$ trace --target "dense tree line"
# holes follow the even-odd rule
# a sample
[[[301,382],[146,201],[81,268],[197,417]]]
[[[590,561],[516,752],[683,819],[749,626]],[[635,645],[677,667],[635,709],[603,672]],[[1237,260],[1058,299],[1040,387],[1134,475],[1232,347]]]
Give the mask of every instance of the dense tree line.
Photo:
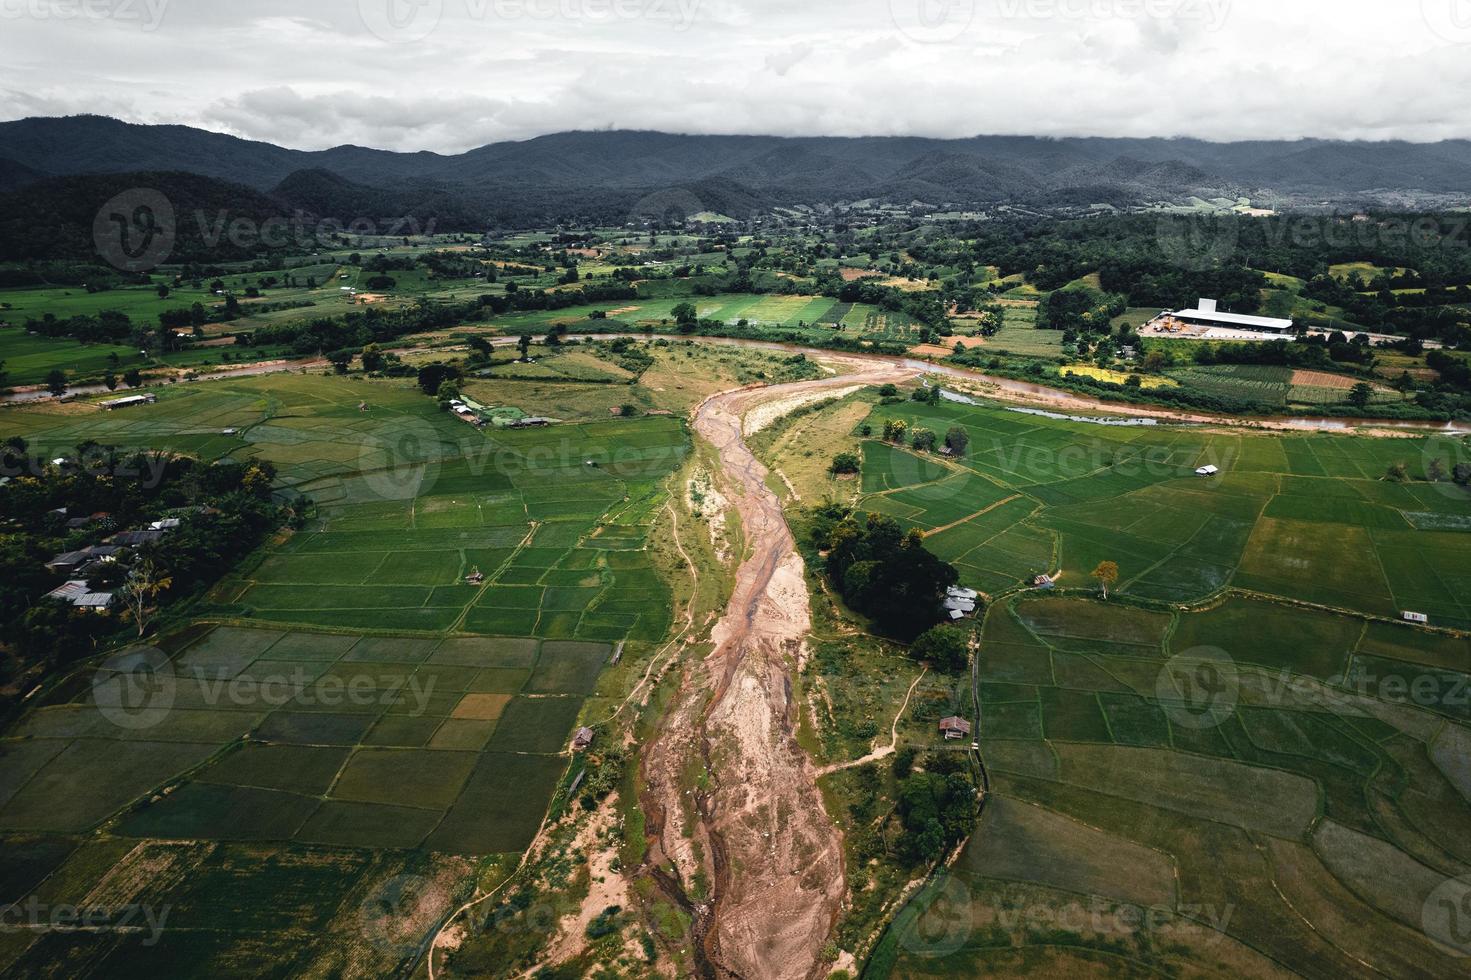
[[[893,518],[878,514],[865,514],[834,503],[814,511],[809,539],[820,552],[826,553],[825,570],[832,584],[850,607],[870,617],[881,631],[908,641],[938,621],[946,589],[959,581],[955,568],[926,550],[917,531],[904,532]]]

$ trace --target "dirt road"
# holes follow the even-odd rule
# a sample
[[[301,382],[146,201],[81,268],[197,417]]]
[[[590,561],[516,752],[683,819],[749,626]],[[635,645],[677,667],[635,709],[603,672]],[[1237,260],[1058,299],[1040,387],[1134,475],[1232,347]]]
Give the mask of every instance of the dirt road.
[[[716,448],[744,529],[747,553],[737,572],[730,605],[712,633],[713,651],[701,664],[690,666],[664,716],[661,731],[644,751],[645,809],[650,837],[650,867],[673,868],[656,874],[662,887],[694,916],[695,969],[706,977],[754,980],[803,980],[825,975],[828,965],[819,958],[837,920],[846,887],[841,838],[824,809],[813,766],[794,736],[797,715],[792,680],[810,624],[804,569],[778,500],[765,484],[767,472],[742,441],[742,420],[756,405],[805,393],[905,380],[916,373],[910,369],[859,362],[861,374],[767,388],[739,390],[712,397],[697,410],[696,431]],[[709,896],[701,901],[690,898],[694,881],[709,882]]]

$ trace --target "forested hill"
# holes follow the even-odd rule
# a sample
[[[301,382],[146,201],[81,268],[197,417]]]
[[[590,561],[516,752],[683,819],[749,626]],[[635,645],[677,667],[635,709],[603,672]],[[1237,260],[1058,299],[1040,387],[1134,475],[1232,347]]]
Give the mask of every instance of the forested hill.
[[[1397,193],[1464,194],[1471,185],[1471,141],[1354,143],[1323,141],[1212,143],[1198,140],[996,137],[963,139],[706,136],[624,131],[560,133],[525,141],[493,144],[456,155],[392,152],[349,145],[309,153],[183,126],[143,126],[94,115],[0,122],[0,156],[25,172],[62,176],[87,173],[189,171],[270,191],[298,171],[324,171],[368,188],[424,188],[420,193],[452,195],[476,213],[503,211],[580,208],[607,202],[634,208],[650,192],[701,185],[723,188],[745,206],[877,198],[900,202],[954,203],[1099,201],[1123,205],[1203,193],[1262,193],[1327,197]]]

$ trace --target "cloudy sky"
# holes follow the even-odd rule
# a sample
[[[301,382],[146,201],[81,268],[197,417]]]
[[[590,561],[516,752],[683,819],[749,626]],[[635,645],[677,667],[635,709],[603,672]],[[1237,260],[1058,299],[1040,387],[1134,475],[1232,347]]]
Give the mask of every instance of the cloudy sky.
[[[982,134],[1193,136],[1214,139],[1322,137],[1426,140],[1471,137],[1471,0],[309,0],[0,0],[0,118],[95,112],[140,122],[178,122],[303,149],[350,143],[394,149],[454,152],[490,142],[570,129],[637,128],[708,133],[964,136]]]

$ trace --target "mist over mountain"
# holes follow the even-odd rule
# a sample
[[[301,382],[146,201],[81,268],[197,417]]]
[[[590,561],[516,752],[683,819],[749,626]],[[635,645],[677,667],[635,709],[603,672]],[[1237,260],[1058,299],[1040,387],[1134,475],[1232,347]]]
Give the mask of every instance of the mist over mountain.
[[[287,207],[331,217],[413,215],[448,229],[522,225],[569,219],[620,221],[674,207],[685,214],[705,210],[745,217],[771,207],[867,200],[904,204],[1087,207],[1091,202],[1125,208],[1198,196],[1247,196],[1307,204],[1424,198],[1453,201],[1471,185],[1471,141],[1348,143],[1318,140],[1215,143],[1192,139],[1033,138],[984,136],[967,139],[708,136],[626,131],[558,133],[520,142],[496,143],[460,154],[402,153],[352,146],[305,152],[179,125],[136,125],[98,115],[0,122],[0,191],[21,188],[46,176],[184,172],[251,187]]]

